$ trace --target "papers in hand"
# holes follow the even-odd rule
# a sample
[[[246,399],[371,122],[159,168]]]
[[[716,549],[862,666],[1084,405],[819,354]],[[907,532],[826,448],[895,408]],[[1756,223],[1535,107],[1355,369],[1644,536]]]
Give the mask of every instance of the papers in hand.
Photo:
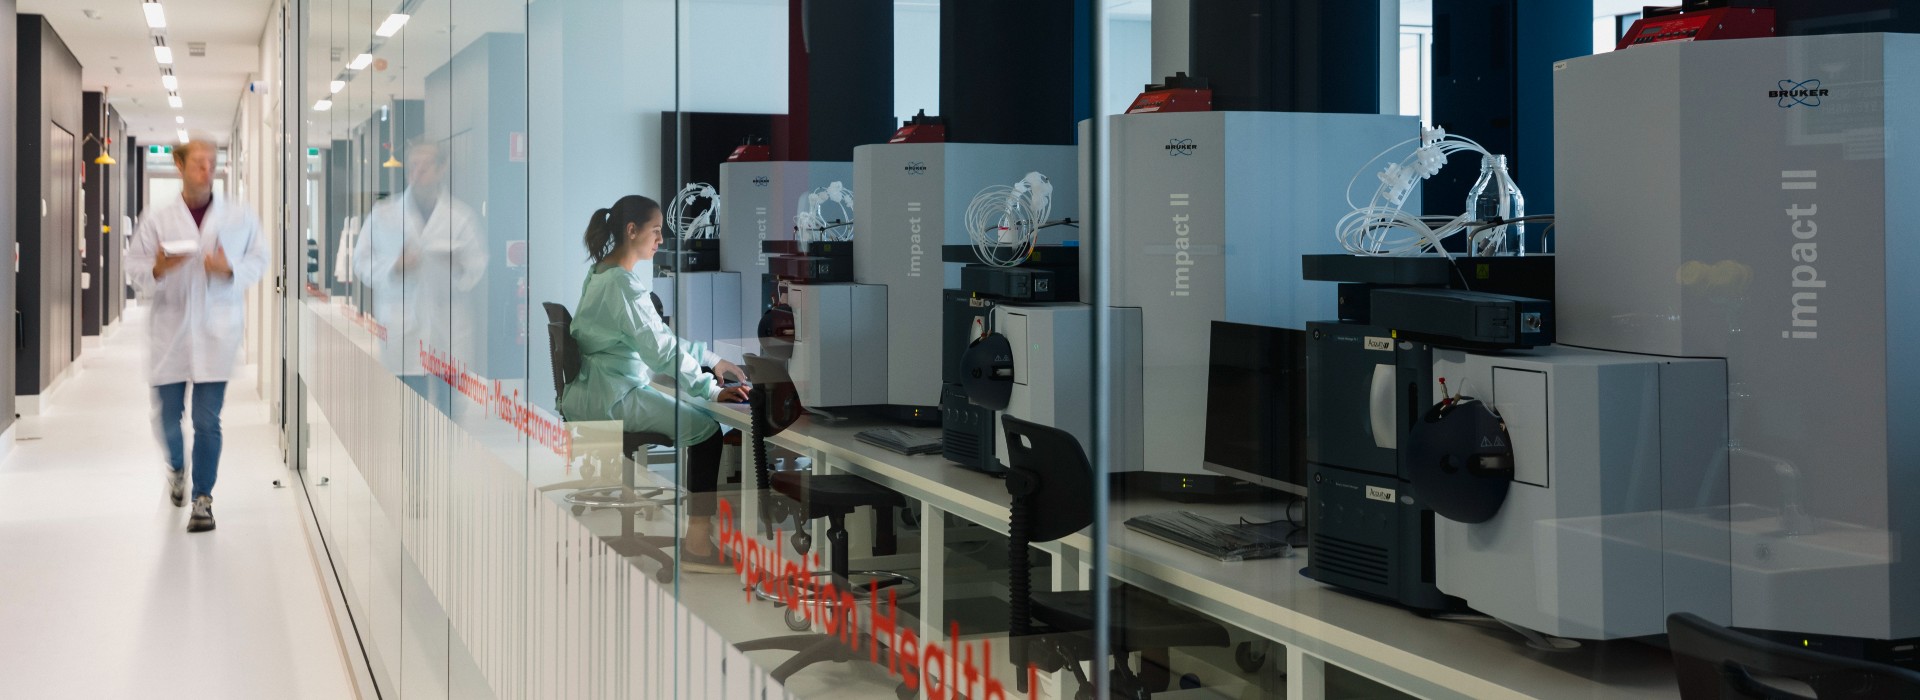
[[[162,252],[170,256],[183,256],[200,252],[200,246],[197,240],[187,240],[176,240],[162,241],[160,245]]]

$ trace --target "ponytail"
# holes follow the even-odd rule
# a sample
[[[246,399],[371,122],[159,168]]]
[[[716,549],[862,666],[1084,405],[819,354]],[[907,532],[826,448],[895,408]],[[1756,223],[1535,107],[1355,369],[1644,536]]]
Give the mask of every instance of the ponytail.
[[[592,214],[584,236],[584,242],[592,261],[599,262],[609,256],[617,246],[617,237],[612,235],[608,222],[611,211],[605,208],[597,210]]]
[[[652,199],[637,195],[628,195],[620,199],[610,208],[597,209],[591,216],[584,237],[584,243],[593,262],[602,262],[611,257],[623,244],[623,235],[628,225],[644,226],[661,211],[659,204]]]

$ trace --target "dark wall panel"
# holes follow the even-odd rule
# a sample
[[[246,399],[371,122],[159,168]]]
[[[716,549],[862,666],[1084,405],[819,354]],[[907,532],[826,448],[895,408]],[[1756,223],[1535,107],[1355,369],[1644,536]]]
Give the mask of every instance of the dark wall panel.
[[[1197,0],[1189,6],[1189,75],[1206,78],[1214,92],[1214,107],[1224,111],[1265,111],[1357,113],[1379,113],[1380,54],[1378,48],[1380,4],[1350,0]]]
[[[773,134],[783,127],[784,115],[701,112],[670,112],[663,113],[661,123],[661,192],[658,201],[666,204],[686,183],[701,182],[718,185],[720,164],[739,146],[749,139],[772,143]],[[776,145],[769,148],[774,161],[788,160],[788,154]]]
[[[80,139],[85,135],[79,62],[42,16],[19,15],[17,30],[18,123],[16,235],[20,254],[20,272],[15,285],[21,319],[16,368],[16,392],[23,396],[38,396],[71,364],[79,349],[79,268],[76,234],[81,214],[78,197]]]
[[[970,0],[941,3],[940,111],[946,119],[949,141],[968,143],[1070,145],[1076,142],[1077,86],[1089,83],[1075,80],[1075,53],[1076,3],[1021,0]]]
[[[124,172],[136,157],[129,148],[126,133],[126,124],[117,109],[108,106],[108,133],[111,140],[109,151],[117,163],[103,171],[99,180],[108,193],[105,225],[109,228],[102,237],[104,260],[101,276],[94,279],[93,284],[101,291],[104,307],[105,324],[111,325],[119,320],[124,308],[125,295],[119,292],[125,278],[123,261],[124,247],[123,242],[131,233],[131,227],[124,224],[123,219],[129,216],[128,182]]]
[[[333,266],[338,256],[347,218],[354,215],[351,209],[351,194],[346,176],[351,172],[351,142],[343,139],[334,139],[324,152],[323,185],[322,191],[326,193],[326,216],[324,222],[327,227],[325,245],[320,253],[323,259],[322,269],[330,272],[324,282],[334,295],[345,295],[350,293],[350,288],[346,283],[339,281],[340,274]]]
[[[1552,66],[1555,62],[1591,53],[1592,0],[1436,0],[1434,6],[1433,87],[1433,122],[1449,131],[1478,141],[1491,152],[1508,156],[1510,172],[1524,195],[1528,215],[1551,214],[1554,206],[1552,111]],[[1479,175],[1479,163],[1463,155],[1451,159],[1446,169],[1423,186],[1423,203],[1427,213],[1454,215],[1464,210],[1466,195]],[[1539,250],[1539,227],[1529,228],[1528,250]]]
[[[79,262],[83,282],[81,292],[81,335],[86,336],[99,336],[105,323],[101,285],[93,282],[104,279],[105,264],[103,226],[107,222],[106,198],[109,187],[104,172],[105,166],[94,164],[92,160],[105,150],[99,141],[82,141],[81,154],[84,172],[83,218],[79,227],[79,234],[84,240],[84,253]],[[83,91],[83,131],[79,136],[90,135],[100,137],[107,133],[102,92]]]
[[[145,158],[143,154],[144,148],[134,136],[127,138],[125,177],[127,199],[127,211],[135,226],[144,210],[144,172]],[[115,284],[124,289],[119,302],[124,310],[125,301],[134,298],[134,291],[131,284],[127,283],[124,276],[115,279]],[[133,232],[131,227],[119,237],[123,244],[130,239]]]
[[[807,131],[806,159],[821,161],[851,161],[854,146],[886,142],[893,129],[893,2],[889,0],[809,0],[803,3],[804,20],[795,22],[803,32],[807,76],[804,89],[807,94],[805,118],[799,122]]]
[[[17,324],[21,317],[17,310],[17,282],[13,264],[0,264],[0,312],[7,316],[0,324],[0,434],[14,427],[16,411],[16,370],[18,358]],[[0,135],[18,132],[20,78],[18,74],[19,40],[15,0],[0,0]],[[5,167],[5,163],[18,163],[18,146],[15,139],[0,137],[0,251],[12,251],[16,242],[18,178],[18,167]]]

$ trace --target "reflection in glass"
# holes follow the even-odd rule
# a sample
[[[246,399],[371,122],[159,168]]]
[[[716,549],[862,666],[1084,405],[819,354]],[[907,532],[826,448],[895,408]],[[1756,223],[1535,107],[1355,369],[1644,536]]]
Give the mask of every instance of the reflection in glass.
[[[477,286],[488,258],[479,219],[468,205],[450,196],[445,145],[418,140],[406,150],[406,187],[400,194],[373,205],[360,228],[355,256],[356,275],[371,293],[374,320],[388,331],[379,351],[384,365],[424,396],[436,384],[428,380],[423,358],[435,355],[453,358],[472,358],[481,346],[473,331],[472,304],[453,302]]]

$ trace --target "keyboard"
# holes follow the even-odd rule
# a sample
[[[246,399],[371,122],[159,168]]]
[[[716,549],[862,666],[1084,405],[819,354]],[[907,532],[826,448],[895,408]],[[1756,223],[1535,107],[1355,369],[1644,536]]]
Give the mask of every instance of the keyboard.
[[[940,437],[927,435],[897,428],[875,428],[856,433],[856,439],[864,443],[875,445],[900,454],[911,456],[940,453],[943,449]]]
[[[1267,534],[1267,529],[1259,525],[1228,524],[1188,511],[1170,511],[1130,518],[1124,523],[1128,529],[1169,542],[1225,562],[1292,556],[1292,548],[1282,539]]]

